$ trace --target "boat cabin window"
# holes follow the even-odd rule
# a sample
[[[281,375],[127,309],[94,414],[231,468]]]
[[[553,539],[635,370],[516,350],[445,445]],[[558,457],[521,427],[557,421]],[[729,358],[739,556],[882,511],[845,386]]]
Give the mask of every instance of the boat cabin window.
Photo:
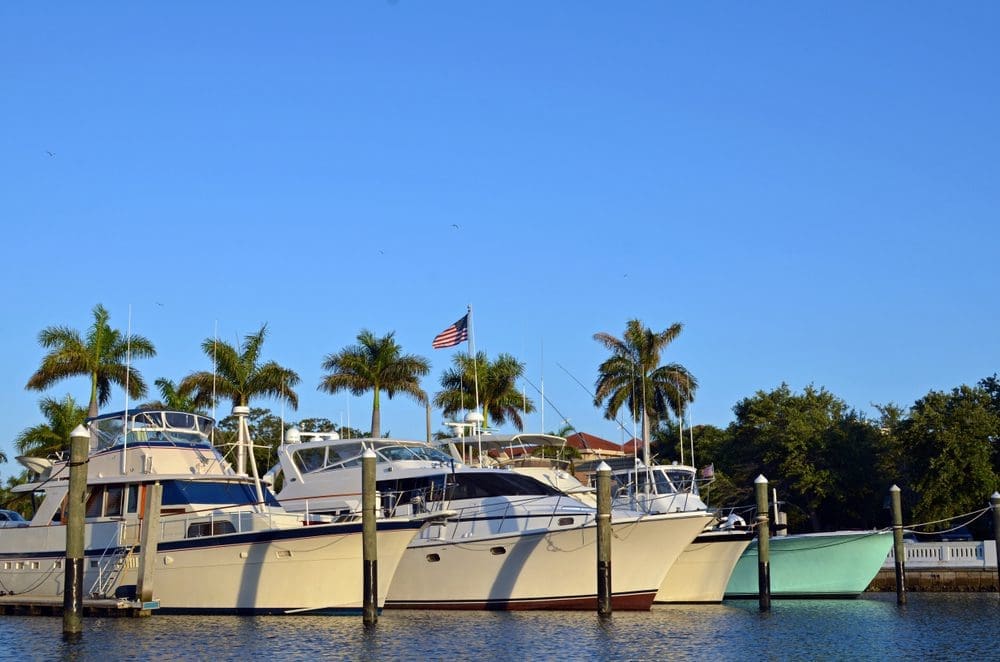
[[[228,482],[176,481],[168,481],[163,484],[162,507],[166,509],[172,506],[203,505],[230,505],[239,506],[257,504],[257,495],[252,486],[246,483]],[[278,504],[271,491],[264,491],[265,502],[269,505],[277,506]]]
[[[119,517],[127,513],[136,513],[138,506],[138,485],[98,485],[91,488],[86,501],[85,512],[85,517],[89,518],[106,517]]]
[[[395,494],[399,502],[407,502],[414,498],[418,497],[428,502],[457,499],[521,496],[550,496],[562,494],[559,491],[530,477],[511,472],[462,473],[452,474],[440,474],[392,480],[382,480],[377,482],[377,490],[384,495]]]
[[[192,538],[235,533],[236,530],[232,522],[228,520],[214,520],[216,521],[197,522],[189,525],[186,537]]]
[[[123,500],[124,486],[108,486],[106,489],[105,516],[121,516],[123,511]]]

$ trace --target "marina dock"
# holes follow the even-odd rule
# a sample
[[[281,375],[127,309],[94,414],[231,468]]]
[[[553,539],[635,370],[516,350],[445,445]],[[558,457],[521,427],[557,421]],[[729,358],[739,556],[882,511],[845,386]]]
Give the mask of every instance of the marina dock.
[[[142,602],[137,600],[108,598],[102,599],[90,599],[84,598],[82,608],[84,616],[125,617],[143,617],[151,615],[153,611],[159,608],[159,603],[155,601],[149,602]],[[23,615],[60,616],[63,612],[63,598],[45,598],[17,595],[0,596],[0,615]]]

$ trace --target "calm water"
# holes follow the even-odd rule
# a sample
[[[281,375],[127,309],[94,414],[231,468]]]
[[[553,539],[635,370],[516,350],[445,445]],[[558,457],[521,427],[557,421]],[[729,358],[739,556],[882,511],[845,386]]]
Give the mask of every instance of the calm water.
[[[908,594],[909,604],[899,609],[894,594],[880,593],[849,601],[781,601],[772,603],[772,612],[761,615],[754,600],[707,606],[658,606],[650,613],[618,613],[603,621],[591,613],[549,612],[534,613],[385,611],[373,632],[366,632],[359,617],[302,616],[288,617],[234,617],[156,616],[146,619],[85,618],[83,639],[74,643],[62,642],[62,618],[0,616],[0,655],[5,659],[66,659],[89,660],[136,659],[255,659],[434,660],[591,659],[609,660],[662,659],[913,659],[946,656],[951,659],[999,659],[997,628],[1000,623],[1000,598],[995,594]]]

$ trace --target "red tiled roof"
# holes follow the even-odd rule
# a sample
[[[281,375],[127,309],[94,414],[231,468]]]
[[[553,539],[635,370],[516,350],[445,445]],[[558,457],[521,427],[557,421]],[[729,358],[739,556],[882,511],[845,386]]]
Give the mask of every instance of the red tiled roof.
[[[632,438],[630,441],[626,442],[622,448],[626,454],[633,454],[637,450],[641,450],[644,445],[641,439],[636,438]]]
[[[622,452],[622,447],[615,443],[587,433],[579,432],[565,438],[568,445],[580,450],[603,451],[609,451]]]

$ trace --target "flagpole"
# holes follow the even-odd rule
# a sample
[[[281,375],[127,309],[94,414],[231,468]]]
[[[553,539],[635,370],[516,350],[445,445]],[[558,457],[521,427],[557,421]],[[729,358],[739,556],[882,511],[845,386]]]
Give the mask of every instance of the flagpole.
[[[469,323],[469,333],[467,343],[470,358],[472,359],[474,371],[475,409],[479,413],[480,402],[479,404],[478,378],[478,365],[476,360],[473,318],[472,308],[469,304],[467,308]]]
[[[472,309],[471,304],[467,306],[468,324],[468,331],[467,346],[473,366],[474,372],[475,413],[477,414],[476,429],[477,444],[480,469],[483,465],[481,432],[482,426],[482,421],[477,418],[481,416],[480,409],[478,383],[478,364],[475,349],[474,330]]]

